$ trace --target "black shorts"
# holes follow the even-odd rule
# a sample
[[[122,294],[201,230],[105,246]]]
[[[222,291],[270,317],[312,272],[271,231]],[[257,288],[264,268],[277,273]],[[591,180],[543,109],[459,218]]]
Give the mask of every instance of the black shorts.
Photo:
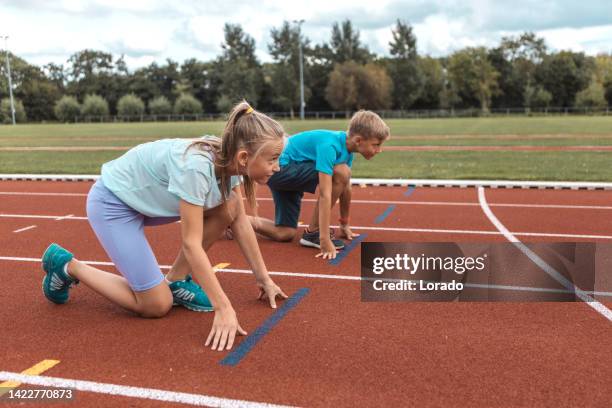
[[[290,163],[281,167],[280,171],[274,174],[267,183],[271,190],[275,206],[275,225],[279,225],[297,228],[301,206],[301,202],[304,192],[315,193],[319,182],[319,172],[316,170],[314,162],[301,162],[299,163]]]

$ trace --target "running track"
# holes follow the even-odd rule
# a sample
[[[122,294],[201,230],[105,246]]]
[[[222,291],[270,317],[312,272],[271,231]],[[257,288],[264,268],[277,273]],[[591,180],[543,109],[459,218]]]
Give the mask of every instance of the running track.
[[[48,358],[61,362],[38,376],[21,379],[26,382],[53,382],[49,378],[79,380],[77,395],[78,406],[133,407],[180,406],[176,401],[233,406],[261,403],[301,406],[366,406],[609,407],[612,400],[612,321],[584,303],[361,303],[358,279],[360,255],[358,247],[335,266],[314,257],[316,252],[296,245],[259,241],[269,270],[282,273],[273,278],[289,295],[307,287],[310,292],[275,325],[235,367],[219,364],[228,353],[213,352],[203,346],[214,315],[193,313],[176,307],[166,318],[154,320],[140,319],[114,306],[82,285],[71,292],[70,303],[59,307],[46,301],[39,288],[42,275],[38,259],[50,241],[60,242],[85,261],[109,262],[84,218],[86,193],[91,183],[4,181],[0,183],[0,275],[2,283],[0,382]],[[592,241],[612,243],[612,191],[520,190],[483,189],[481,202],[476,188],[418,188],[406,195],[406,187],[354,187],[352,221],[356,232],[368,233],[366,241],[432,241],[507,242],[483,209],[482,197],[500,223],[523,242]],[[257,292],[250,274],[220,272],[221,283],[231,299],[243,327],[252,334],[274,311],[254,299]],[[173,224],[146,230],[161,265],[170,265],[179,248],[178,225]],[[222,240],[209,252],[213,263],[229,263],[228,270],[238,272],[248,267],[234,242]],[[271,217],[273,210],[268,193],[261,188],[260,214]],[[305,203],[302,221],[308,222],[314,202]],[[133,397],[124,396],[128,389],[108,385],[138,387]],[[612,297],[600,299],[603,309],[612,308]],[[386,212],[388,216],[378,224],[375,219]]]

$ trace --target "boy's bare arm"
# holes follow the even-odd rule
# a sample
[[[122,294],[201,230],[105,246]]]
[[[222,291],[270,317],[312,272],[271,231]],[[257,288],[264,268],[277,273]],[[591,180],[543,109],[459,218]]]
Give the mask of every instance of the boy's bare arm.
[[[350,182],[342,193],[339,198],[340,212],[340,218],[343,220],[348,220],[350,215],[350,209],[352,194],[352,190]]]
[[[346,238],[350,240],[359,236],[361,234],[353,233],[350,227],[350,210],[352,194],[352,190],[350,181],[346,188],[342,193],[339,198],[340,212],[340,218],[339,222],[340,232],[340,238]]]
[[[331,259],[335,258],[337,252],[334,245],[331,240],[330,235],[330,220],[332,197],[332,176],[321,172],[319,174],[319,236],[321,249],[321,253],[316,256],[321,256],[325,259]]]

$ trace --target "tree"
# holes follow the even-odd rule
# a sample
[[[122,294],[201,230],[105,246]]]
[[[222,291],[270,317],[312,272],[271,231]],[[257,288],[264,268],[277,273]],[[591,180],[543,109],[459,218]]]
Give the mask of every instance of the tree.
[[[23,101],[23,104],[30,120],[53,120],[54,116],[53,107],[55,103],[61,96],[60,91],[54,83],[48,80],[41,75],[40,77],[33,77],[22,85],[19,94]]]
[[[76,120],[80,115],[81,111],[81,106],[75,97],[69,96],[64,96],[56,102],[54,108],[54,112],[57,119],[61,122],[72,122]]]
[[[575,106],[579,108],[603,108],[607,106],[607,101],[605,97],[605,91],[603,85],[594,78],[591,83],[586,89],[576,93]]]
[[[175,101],[174,112],[176,114],[188,114],[193,115],[198,114],[202,114],[203,111],[201,103],[191,95],[187,94],[183,94]]]
[[[562,51],[551,55],[547,55],[536,71],[536,77],[546,90],[552,94],[553,99],[552,104],[555,106],[566,107],[570,107],[574,105],[576,94],[587,87],[591,81],[593,73],[594,63],[593,59],[587,56],[583,53],[576,53],[569,51]]]
[[[419,97],[413,104],[414,107],[421,109],[436,109],[440,107],[440,96],[444,88],[446,75],[442,65],[439,59],[427,56],[428,57],[419,57],[417,61],[420,70],[423,76],[423,87]]]
[[[216,111],[216,102],[219,97],[219,87],[221,82],[220,73],[217,69],[217,65],[213,62],[202,62],[195,59],[189,59],[184,61],[180,68],[180,82],[177,88],[179,92],[191,94],[203,104],[204,111],[211,112]]]
[[[608,105],[612,105],[612,54],[599,54],[595,59],[595,70],[596,80],[603,86],[604,90],[604,94]]]
[[[12,118],[11,103],[9,98],[5,98],[0,101],[0,123],[8,124],[12,123]],[[26,122],[27,118],[25,110],[22,102],[18,99],[14,99],[15,119],[16,123],[21,123]]]
[[[220,110],[227,107],[226,101],[230,101],[232,104],[245,99],[255,106],[259,100],[260,95],[263,83],[263,77],[260,65],[255,55],[255,43],[252,37],[245,33],[239,25],[226,24],[224,29],[225,35],[225,41],[222,45],[223,53],[218,62],[218,71],[220,75],[221,82],[219,91],[220,95],[217,105]]]
[[[124,116],[139,116],[143,114],[145,109],[144,102],[137,96],[133,94],[128,94],[120,98],[117,105],[117,111],[119,115]]]
[[[172,106],[168,99],[164,96],[158,96],[150,101],[148,107],[149,105],[149,110],[150,114],[155,115],[168,115],[172,113]]]
[[[86,96],[82,105],[81,112],[82,116],[89,117],[103,117],[109,115],[109,109],[108,102],[104,98],[99,95],[92,94]]]
[[[299,71],[300,57],[299,48],[301,43],[303,55],[309,54],[309,43],[308,39],[303,38],[299,26],[292,26],[289,22],[285,21],[280,29],[273,28],[271,32],[272,42],[268,44],[268,48],[275,62],[271,67],[270,72],[270,79],[269,83],[272,91],[272,102],[277,106],[284,110],[290,110],[292,118],[294,114],[294,109],[299,109],[300,101],[300,90]],[[308,65],[305,57],[303,62],[304,86],[304,100],[308,101],[310,94],[310,90],[308,86],[309,78]]]
[[[551,93],[547,91],[541,86],[535,86],[527,85],[523,93],[524,97],[524,101],[523,106],[527,108],[544,107],[548,107],[552,101],[552,97]]]
[[[65,89],[67,79],[65,71],[63,65],[59,65],[52,63],[44,65],[42,69],[45,77],[55,85],[59,91],[63,93]]]
[[[335,63],[343,63],[349,61],[354,61],[358,63],[364,64],[372,60],[373,56],[369,51],[367,47],[361,44],[359,31],[353,27],[351,21],[347,19],[340,24],[336,22],[333,25],[331,39],[329,45],[329,50],[331,54],[331,60]]]
[[[28,119],[36,121],[43,120],[48,120],[53,118],[53,106],[55,102],[60,96],[60,91],[56,85],[46,77],[42,69],[10,53],[9,55],[14,98],[22,101]],[[8,81],[6,73],[6,66],[3,58],[0,67],[0,98],[9,97],[8,86]]]
[[[353,61],[349,61],[342,64],[338,64],[330,76],[330,80],[326,89],[326,94],[328,101],[333,108],[346,111],[361,109],[385,109],[390,106],[391,100],[392,83],[390,78],[383,67],[375,64],[360,65]]]
[[[491,105],[491,97],[499,91],[497,79],[498,80],[499,74],[492,65],[488,58],[487,51],[484,47],[468,47],[468,48],[455,52],[449,59],[448,69],[449,73],[449,79],[457,91],[459,96],[464,102],[474,100],[478,102],[483,112],[488,112]]]
[[[527,32],[515,37],[503,37],[500,46],[489,51],[489,59],[500,75],[498,80],[500,91],[492,102],[499,106],[521,106],[524,102],[533,99],[525,94],[527,89],[532,90],[538,87],[535,76],[536,70],[546,55],[547,50],[544,39],[537,37],[533,32]]]
[[[416,38],[412,31],[412,27],[404,22],[398,19],[396,23],[396,27],[392,30],[393,39],[389,44],[392,57],[389,63],[389,71],[393,84],[393,106],[402,110],[409,108],[420,95],[423,89],[424,83],[424,78],[419,65],[416,47]]]

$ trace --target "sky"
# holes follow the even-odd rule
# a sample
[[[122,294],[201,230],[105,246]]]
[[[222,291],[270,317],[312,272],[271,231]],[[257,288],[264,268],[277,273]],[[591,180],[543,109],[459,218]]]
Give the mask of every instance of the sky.
[[[360,40],[378,55],[388,55],[392,28],[398,18],[414,26],[418,52],[423,55],[444,56],[467,46],[496,46],[503,36],[512,36],[531,30],[544,39],[550,50],[582,51],[590,55],[612,52],[612,0],[503,0],[310,0],[306,1],[266,0],[253,1],[237,0],[196,1],[192,0],[0,0],[0,36],[9,35],[8,47],[12,52],[31,63],[41,65],[51,62],[65,65],[71,54],[86,48],[110,52],[116,57],[124,54],[129,68],[133,70],[156,61],[162,63],[168,58],[181,62],[189,58],[207,61],[220,55],[224,23],[240,24],[256,41],[257,55],[261,61],[271,61],[268,51],[271,29],[282,25],[283,21],[304,20],[303,31],[313,45],[329,41],[333,23],[349,19],[360,32]],[[3,40],[0,48],[6,48]]]

